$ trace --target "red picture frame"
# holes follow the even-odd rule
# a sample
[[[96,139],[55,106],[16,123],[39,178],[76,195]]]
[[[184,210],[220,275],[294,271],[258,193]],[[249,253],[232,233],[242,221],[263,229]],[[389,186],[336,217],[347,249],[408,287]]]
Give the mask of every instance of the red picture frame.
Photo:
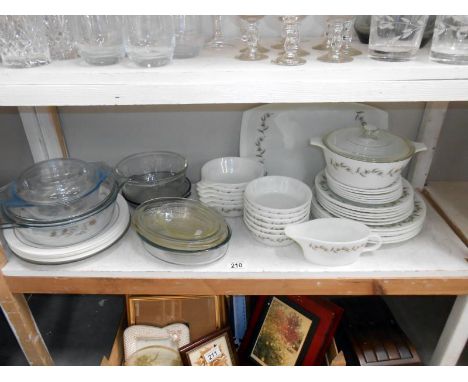
[[[241,363],[245,365],[322,365],[325,354],[330,345],[343,313],[343,309],[336,305],[323,299],[307,296],[260,296],[258,300],[239,351]]]

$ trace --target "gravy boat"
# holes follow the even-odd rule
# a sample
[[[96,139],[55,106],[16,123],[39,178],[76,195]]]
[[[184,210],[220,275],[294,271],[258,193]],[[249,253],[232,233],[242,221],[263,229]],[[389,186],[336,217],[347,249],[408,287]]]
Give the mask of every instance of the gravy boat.
[[[371,232],[369,228],[363,224],[349,219],[331,218],[323,218],[286,226],[284,231],[286,235],[298,243],[301,247],[306,260],[316,264],[328,266],[339,266],[351,264],[358,260],[361,253],[376,250],[381,246],[382,240],[380,236]]]

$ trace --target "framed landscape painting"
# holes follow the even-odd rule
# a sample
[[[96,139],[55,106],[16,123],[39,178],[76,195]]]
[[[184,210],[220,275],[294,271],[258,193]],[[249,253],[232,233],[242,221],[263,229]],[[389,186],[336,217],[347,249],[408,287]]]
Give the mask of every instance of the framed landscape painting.
[[[305,296],[274,296],[270,297],[261,297],[258,302],[240,350],[243,364],[253,364],[265,366],[284,366],[321,364],[325,352],[330,344],[335,329],[342,312],[340,308],[330,303],[321,301]]]

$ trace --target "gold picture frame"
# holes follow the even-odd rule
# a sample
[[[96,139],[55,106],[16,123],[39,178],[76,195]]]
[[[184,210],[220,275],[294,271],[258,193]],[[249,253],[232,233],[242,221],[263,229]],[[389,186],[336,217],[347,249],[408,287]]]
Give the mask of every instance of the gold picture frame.
[[[225,296],[210,296],[206,295],[186,296],[153,296],[127,295],[126,300],[128,325],[151,325],[161,327],[174,323],[183,323],[189,325],[191,341],[194,341],[226,326],[227,324],[227,304]]]

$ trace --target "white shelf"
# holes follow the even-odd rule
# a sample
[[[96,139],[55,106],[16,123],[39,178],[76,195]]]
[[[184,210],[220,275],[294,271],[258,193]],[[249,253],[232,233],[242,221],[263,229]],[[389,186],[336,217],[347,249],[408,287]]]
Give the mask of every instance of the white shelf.
[[[342,278],[363,279],[396,278],[466,278],[465,288],[468,288],[468,249],[432,207],[428,205],[427,217],[424,229],[416,238],[397,245],[388,245],[373,253],[364,256],[356,263],[341,267],[324,267],[305,262],[299,247],[295,245],[279,248],[268,247],[259,243],[252,238],[240,219],[228,219],[233,231],[229,249],[225,257],[219,261],[207,266],[195,267],[186,267],[168,264],[153,257],[146,252],[135,232],[131,228],[121,240],[105,251],[91,258],[74,263],[59,265],[36,265],[25,262],[12,255],[2,271],[6,277],[89,278],[140,278],[163,279],[322,279]],[[243,262],[243,269],[231,270],[231,262]]]
[[[248,103],[315,102],[416,101],[447,101],[468,100],[468,66],[439,64],[429,61],[429,48],[421,49],[417,58],[409,62],[382,62],[367,58],[367,45],[355,44],[364,54],[354,58],[354,62],[339,64],[324,63],[315,59],[324,53],[310,49],[314,42],[309,41],[304,47],[311,50],[311,55],[306,57],[307,62],[304,66],[284,67],[272,64],[269,60],[277,54],[276,50],[269,51],[270,59],[256,62],[245,62],[234,59],[239,47],[218,52],[205,49],[197,58],[174,61],[171,65],[158,68],[143,69],[136,66],[126,59],[119,64],[108,66],[90,66],[78,60],[57,62],[41,67],[26,69],[9,69],[0,66],[0,106],[33,106],[187,104]]]

